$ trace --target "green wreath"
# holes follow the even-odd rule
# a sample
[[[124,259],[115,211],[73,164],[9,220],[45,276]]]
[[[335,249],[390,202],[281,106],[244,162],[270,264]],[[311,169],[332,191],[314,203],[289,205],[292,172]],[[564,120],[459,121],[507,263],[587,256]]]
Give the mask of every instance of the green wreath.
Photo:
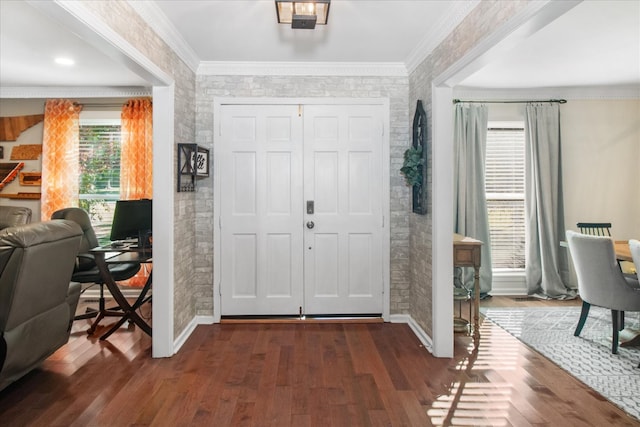
[[[406,182],[409,186],[420,185],[423,183],[423,169],[424,159],[422,155],[422,147],[409,147],[404,154],[404,160],[403,167],[399,170],[404,174]]]

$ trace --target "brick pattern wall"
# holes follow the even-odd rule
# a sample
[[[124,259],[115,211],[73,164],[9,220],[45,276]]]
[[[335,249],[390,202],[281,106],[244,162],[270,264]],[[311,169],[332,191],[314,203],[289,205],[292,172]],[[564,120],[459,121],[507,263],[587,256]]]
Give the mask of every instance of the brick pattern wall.
[[[175,143],[195,141],[195,75],[164,42],[139,16],[125,1],[100,1],[84,0],[83,5],[107,24],[175,80],[175,103],[174,136]],[[196,195],[192,193],[176,193],[174,201],[174,255],[174,337],[176,337],[185,329],[195,316],[195,296],[198,289],[193,286],[197,260],[196,253],[198,249],[193,243],[196,239]],[[177,147],[171,147],[173,157],[177,156]],[[172,188],[165,190],[175,192],[177,181]],[[168,173],[168,171],[153,171],[157,173]],[[172,176],[178,177],[175,169]]]
[[[284,76],[197,76],[196,141],[213,152],[214,139],[213,134],[213,97],[302,97],[348,98],[390,98],[390,159],[391,263],[390,269],[391,283],[391,313],[408,313],[410,303],[409,252],[409,230],[408,211],[409,190],[399,172],[403,159],[403,154],[410,142],[410,133],[407,108],[408,82],[406,77],[332,77],[302,76],[298,77]],[[198,254],[205,254],[197,258],[197,315],[211,315],[213,262],[213,182],[207,180],[198,192],[196,225]]]
[[[508,1],[500,0],[485,0],[480,3],[461,23],[409,76],[409,104],[410,115],[414,113],[417,100],[421,99],[427,115],[428,130],[427,145],[427,216],[411,214],[409,219],[410,231],[410,277],[412,282],[410,297],[411,303],[410,314],[428,335],[432,336],[433,326],[433,316],[432,245],[432,143],[432,94],[431,85],[434,79],[441,74],[456,61],[462,57],[495,29],[526,7],[529,1],[519,0]],[[452,284],[446,283],[437,286],[452,286]]]

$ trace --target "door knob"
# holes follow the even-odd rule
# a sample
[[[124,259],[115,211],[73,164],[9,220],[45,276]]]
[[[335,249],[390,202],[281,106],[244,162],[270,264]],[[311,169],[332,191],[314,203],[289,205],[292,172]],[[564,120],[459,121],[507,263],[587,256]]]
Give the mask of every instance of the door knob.
[[[313,229],[315,225],[313,221],[309,221],[306,223],[306,227],[309,229]]]

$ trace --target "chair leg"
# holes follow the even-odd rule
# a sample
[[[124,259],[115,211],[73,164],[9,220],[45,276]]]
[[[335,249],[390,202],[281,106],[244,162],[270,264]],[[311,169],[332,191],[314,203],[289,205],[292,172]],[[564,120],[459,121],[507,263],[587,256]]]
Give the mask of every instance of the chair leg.
[[[579,336],[583,328],[587,318],[590,308],[590,304],[584,301],[583,300],[582,307],[579,321],[574,333],[574,336]]]
[[[612,340],[612,354],[617,354],[619,335],[619,328],[620,312],[617,310],[611,310],[612,316],[613,329]]]
[[[619,331],[624,329],[625,319],[625,315],[624,311],[619,311],[619,318],[618,329]]]

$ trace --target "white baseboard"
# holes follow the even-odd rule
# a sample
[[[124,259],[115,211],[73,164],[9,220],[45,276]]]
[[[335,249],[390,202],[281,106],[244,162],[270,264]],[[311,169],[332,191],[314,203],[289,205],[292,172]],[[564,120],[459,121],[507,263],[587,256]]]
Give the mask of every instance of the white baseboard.
[[[214,323],[214,319],[213,316],[195,316],[187,326],[182,332],[174,341],[173,348],[174,346],[174,354],[176,354],[184,344],[193,332],[198,325],[209,325]]]
[[[526,288],[519,287],[513,286],[508,286],[500,287],[492,286],[492,290],[488,293],[493,296],[525,296],[528,294]]]
[[[419,340],[429,352],[433,354],[433,343],[430,337],[410,315],[406,314],[391,314],[390,317],[390,323],[404,323],[408,324],[411,329]]]
[[[433,344],[431,339],[428,335],[410,315],[406,314],[395,314],[390,316],[390,323],[407,323],[418,339],[430,353],[433,353]],[[195,316],[182,332],[174,341],[174,354],[177,353],[198,325],[210,325],[215,323],[213,316]]]
[[[527,290],[525,276],[524,272],[508,273],[503,272],[499,273],[494,271],[492,281],[492,287],[490,294],[495,296],[514,295],[527,295]]]
[[[94,287],[96,288],[91,288],[82,293],[80,297],[82,299],[93,299],[97,300],[100,296],[100,292],[98,287]],[[131,288],[129,289],[121,289],[123,295],[127,298],[137,298],[140,294],[142,288]],[[104,294],[105,298],[112,298],[111,294],[105,286]]]

